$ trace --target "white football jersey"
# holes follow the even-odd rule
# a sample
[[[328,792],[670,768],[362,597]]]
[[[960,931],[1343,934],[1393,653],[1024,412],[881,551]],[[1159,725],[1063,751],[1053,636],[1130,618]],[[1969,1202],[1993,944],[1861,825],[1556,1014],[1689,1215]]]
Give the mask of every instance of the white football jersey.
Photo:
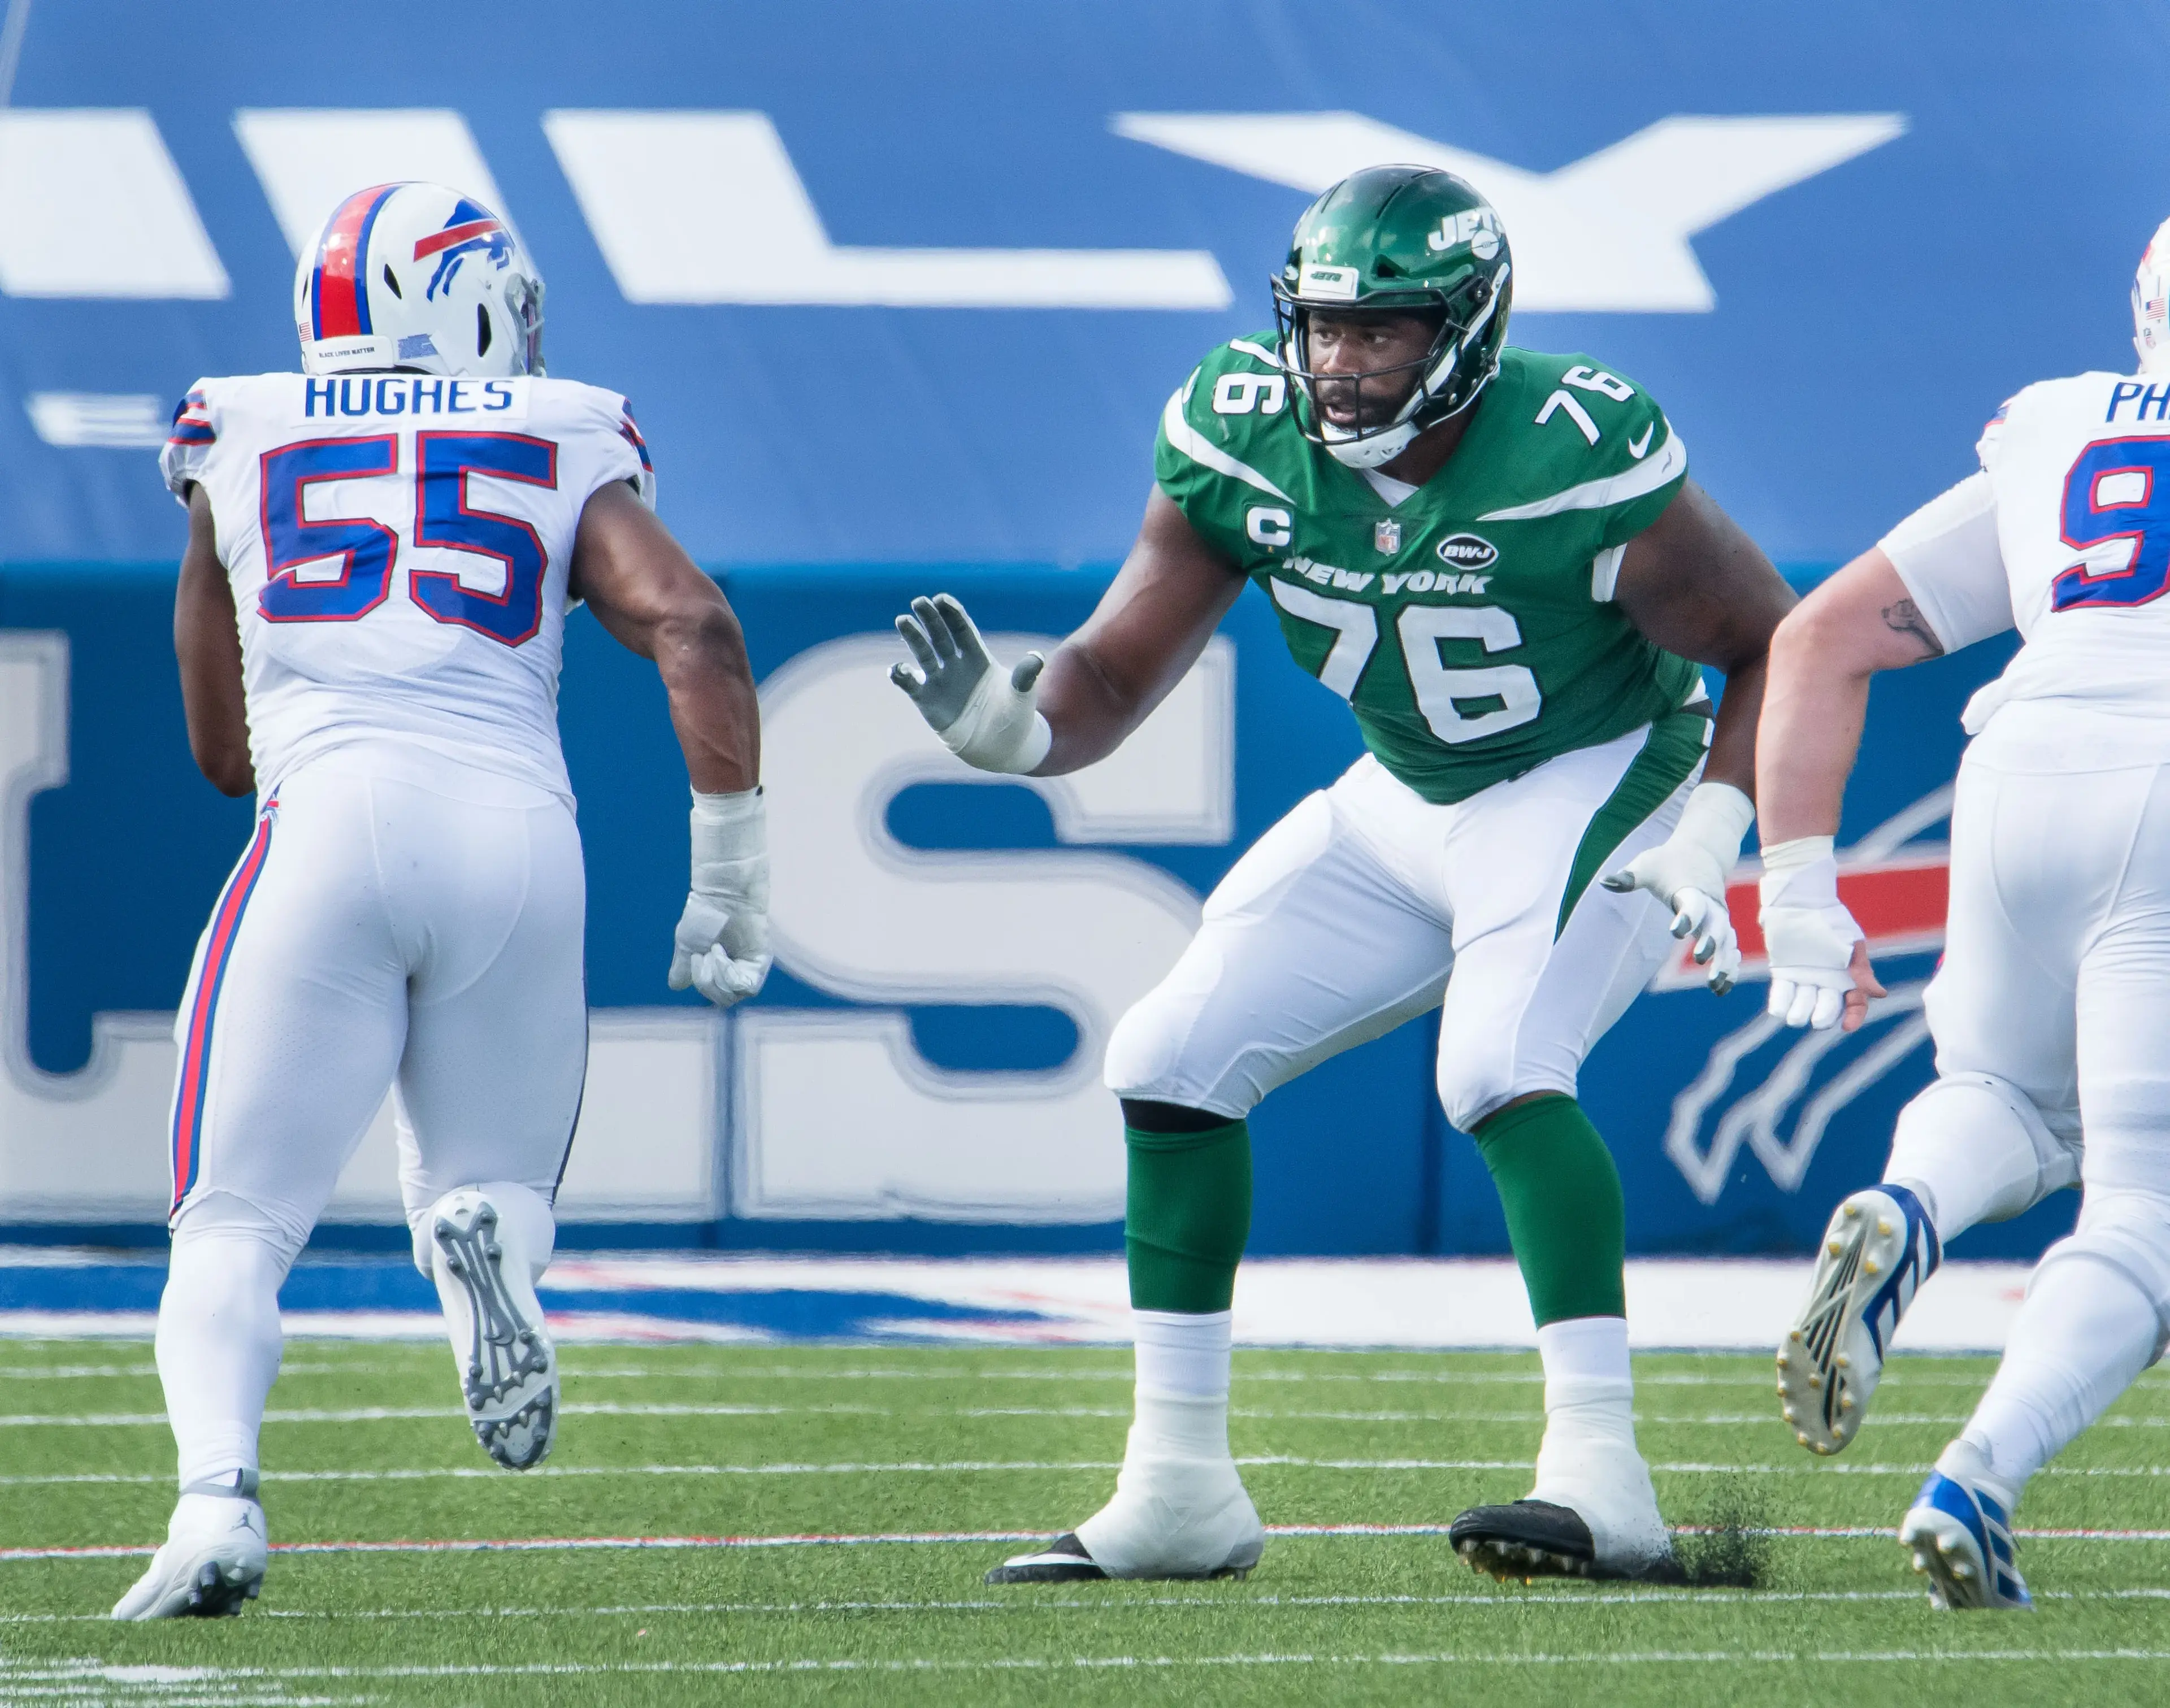
[[[1982,469],[1910,516],[1880,542],[1927,622],[1948,653],[2016,626],[2025,643],[2002,677],[1974,697],[1963,722],[1977,734],[2001,706],[2015,702],[2060,702],[2170,720],[2170,381],[2089,373],[2033,384],[2010,400],[1986,428],[1977,446]]]
[[[279,374],[202,380],[184,399],[160,463],[167,484],[184,503],[190,483],[206,488],[239,619],[252,752],[259,792],[268,794],[300,765],[339,746],[390,739],[532,782],[570,799],[555,716],[571,548],[585,500],[608,481],[627,480],[652,504],[655,483],[647,451],[622,396],[574,382],[538,377],[480,380],[381,372],[328,376]]]

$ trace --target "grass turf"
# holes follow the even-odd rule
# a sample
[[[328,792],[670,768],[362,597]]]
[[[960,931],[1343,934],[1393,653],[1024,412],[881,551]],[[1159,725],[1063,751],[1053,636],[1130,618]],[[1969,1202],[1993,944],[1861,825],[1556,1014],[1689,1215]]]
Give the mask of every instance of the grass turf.
[[[0,1701],[218,1703],[1166,1702],[1408,1702],[1473,1689],[1562,1702],[1819,1704],[1871,1687],[1915,1704],[2156,1702],[2170,1690],[2170,1540],[2040,1539],[2021,1544],[2037,1615],[1936,1615],[1890,1537],[1775,1536],[1764,1544],[1759,1588],[1681,1591],[1556,1583],[1500,1588],[1467,1572],[1438,1535],[1282,1535],[1246,1583],[984,1588],[980,1573],[1013,1545],[961,1540],[632,1550],[290,1554],[275,1557],[263,1599],[238,1620],[115,1626],[101,1616],[144,1563],[115,1557],[0,1561]],[[1105,1498],[1128,1417],[1128,1360],[1113,1350],[575,1346],[564,1351],[569,1410],[550,1465],[523,1476],[490,1469],[459,1419],[450,1358],[440,1346],[293,1342],[264,1436],[268,1519],[276,1543],[1056,1531]],[[1269,1524],[1442,1525],[1465,1505],[1523,1493],[1539,1430],[1541,1385],[1531,1356],[1240,1353],[1233,1440]],[[1638,1359],[1640,1436],[1672,1522],[1888,1529],[1990,1374],[1987,1360],[1904,1359],[1887,1379],[1863,1437],[1837,1462],[1811,1461],[1777,1420],[1766,1359],[1665,1355]],[[0,1343],[0,1550],[150,1543],[163,1535],[173,1459],[147,1346],[110,1342]],[[2031,1488],[2019,1522],[2031,1529],[2170,1529],[2162,1463],[2170,1386],[2151,1377]]]

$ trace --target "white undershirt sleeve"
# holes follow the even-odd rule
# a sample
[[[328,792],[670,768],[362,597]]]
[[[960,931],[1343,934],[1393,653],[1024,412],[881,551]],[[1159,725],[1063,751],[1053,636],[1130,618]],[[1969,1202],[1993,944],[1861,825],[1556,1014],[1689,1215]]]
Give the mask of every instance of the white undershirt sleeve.
[[[2014,627],[2009,584],[2000,549],[1994,488],[1987,472],[1975,472],[1899,522],[1878,544],[1892,562],[1913,601],[1948,654]]]

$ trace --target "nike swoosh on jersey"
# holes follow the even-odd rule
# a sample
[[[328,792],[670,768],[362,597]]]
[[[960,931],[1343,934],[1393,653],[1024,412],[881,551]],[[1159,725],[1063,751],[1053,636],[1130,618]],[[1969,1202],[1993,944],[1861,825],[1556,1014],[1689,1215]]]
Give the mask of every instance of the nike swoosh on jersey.
[[[1628,447],[1632,456],[1639,461],[1646,455],[1654,429],[1654,422],[1647,423],[1642,435],[1629,441]]]

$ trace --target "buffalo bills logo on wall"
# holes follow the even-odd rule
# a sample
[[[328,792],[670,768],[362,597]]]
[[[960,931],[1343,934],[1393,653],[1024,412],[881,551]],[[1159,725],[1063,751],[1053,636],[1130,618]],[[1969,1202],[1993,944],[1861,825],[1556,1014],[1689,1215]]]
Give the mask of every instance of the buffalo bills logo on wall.
[[[1799,1192],[1834,1118],[1894,1072],[1926,1080],[1927,1022],[1921,1011],[1926,979],[1894,979],[1858,1031],[1794,1032],[1764,1011],[1715,1042],[1700,1072],[1676,1097],[1662,1148],[1702,1204],[1718,1203],[1744,1146],[1757,1158],[1782,1192]],[[1953,791],[1948,785],[1921,798],[1841,853],[1839,894],[1865,931],[1871,955],[1883,966],[1932,953],[1942,947],[1948,885],[1948,846],[1913,841],[1948,817]],[[1729,883],[1728,908],[1740,933],[1744,984],[1769,978],[1758,917],[1757,867],[1744,865]],[[1700,989],[1704,976],[1684,945],[1653,984],[1655,990]]]
[[[473,202],[462,199],[442,230],[416,243],[413,258],[417,262],[434,254],[440,258],[425,292],[425,299],[433,299],[441,286],[447,288],[462,261],[470,254],[481,251],[490,263],[501,268],[510,263],[512,239],[500,222]]]

